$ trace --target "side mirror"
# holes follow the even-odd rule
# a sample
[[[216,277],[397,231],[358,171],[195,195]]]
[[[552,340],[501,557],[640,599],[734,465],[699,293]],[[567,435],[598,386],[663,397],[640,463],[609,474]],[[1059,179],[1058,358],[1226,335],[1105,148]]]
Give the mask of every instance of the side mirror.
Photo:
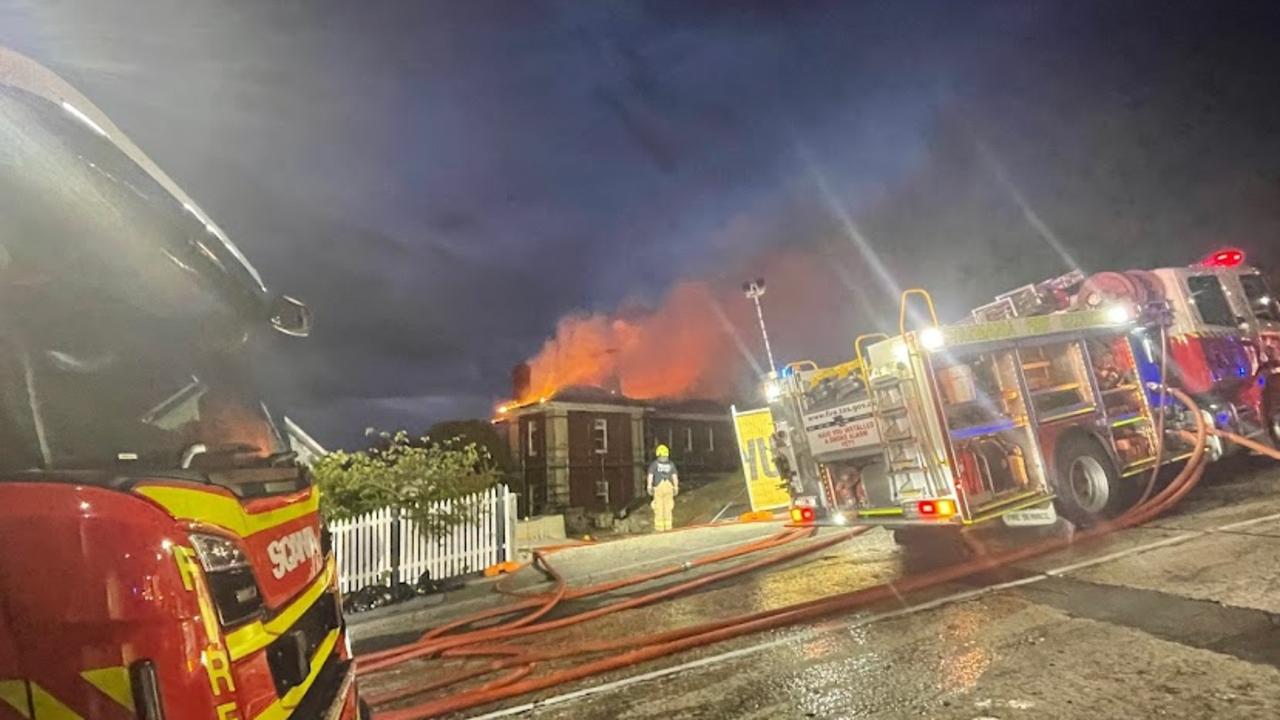
[[[272,301],[270,307],[270,322],[275,329],[284,334],[296,337],[306,337],[310,334],[312,322],[311,312],[305,304],[298,300],[285,295],[278,295]]]

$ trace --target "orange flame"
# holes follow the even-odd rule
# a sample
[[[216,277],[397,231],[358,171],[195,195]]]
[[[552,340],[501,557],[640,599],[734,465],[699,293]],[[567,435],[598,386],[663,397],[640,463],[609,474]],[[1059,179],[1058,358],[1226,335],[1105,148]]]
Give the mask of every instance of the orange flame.
[[[638,399],[700,397],[725,397],[731,392],[738,377],[722,361],[735,355],[733,342],[717,312],[718,303],[707,283],[688,280],[675,286],[656,310],[626,317],[601,314],[573,314],[560,319],[555,336],[547,341],[540,352],[530,360],[531,381],[529,390],[520,402],[551,396],[567,386],[584,385],[615,388],[626,396]]]
[[[757,397],[764,355],[753,305],[743,295],[738,278],[766,276],[769,290],[763,302],[771,336],[780,363],[806,358],[827,363],[848,360],[857,328],[880,329],[869,320],[868,293],[860,286],[873,287],[864,276],[852,281],[840,272],[830,256],[801,251],[772,251],[749,256],[739,266],[723,272],[720,280],[686,280],[675,285],[655,308],[641,312],[575,313],[560,319],[555,334],[530,361],[529,388],[518,400],[521,405],[554,395],[558,390],[575,385],[606,387],[636,399],[661,399]],[[884,296],[883,312],[896,321],[897,296]]]

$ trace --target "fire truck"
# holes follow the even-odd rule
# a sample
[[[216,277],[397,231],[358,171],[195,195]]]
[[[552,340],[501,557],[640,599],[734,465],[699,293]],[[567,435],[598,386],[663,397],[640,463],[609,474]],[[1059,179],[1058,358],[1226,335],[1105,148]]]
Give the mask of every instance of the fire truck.
[[[1186,411],[1163,391],[1164,382],[1192,394],[1215,427],[1280,444],[1280,309],[1261,272],[1245,264],[1243,252],[1228,248],[1187,267],[1084,276],[1078,272],[1014,290],[973,311],[964,322],[942,327],[927,293],[916,289],[904,293],[898,336],[860,337],[844,380],[845,408],[862,407],[875,429],[875,441],[837,452],[815,441],[813,420],[822,409],[823,385],[840,372],[801,363],[766,381],[776,426],[775,455],[792,485],[793,520],[884,525],[904,544],[998,519],[1011,526],[1051,524],[1060,516],[1084,526],[1126,510],[1154,480],[1159,467],[1183,460],[1191,448],[1169,430],[1190,425]],[[910,330],[909,301],[918,297],[927,310],[916,330]],[[1234,450],[1217,440],[1208,448],[1211,460]],[[859,421],[846,411],[841,421]]]
[[[83,96],[43,67],[10,51],[0,54],[0,374],[0,720],[201,720],[352,719],[361,716],[337,587],[334,554],[318,510],[318,495],[255,389],[247,364],[253,350],[270,332],[307,335],[310,315],[300,302],[268,292],[257,273],[216,224]]]

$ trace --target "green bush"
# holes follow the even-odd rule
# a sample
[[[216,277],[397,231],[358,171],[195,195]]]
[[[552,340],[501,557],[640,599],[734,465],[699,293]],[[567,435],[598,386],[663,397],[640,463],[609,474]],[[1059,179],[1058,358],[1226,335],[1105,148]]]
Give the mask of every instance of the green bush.
[[[312,473],[321,493],[321,510],[327,521],[348,519],[382,508],[396,508],[417,522],[425,534],[438,537],[458,525],[472,520],[480,509],[468,503],[455,502],[446,510],[436,507],[442,500],[455,500],[493,487],[499,475],[485,449],[473,443],[464,444],[458,438],[438,443],[427,437],[413,439],[404,430],[394,434],[382,433],[380,447],[354,452],[336,451],[318,458],[313,464]]]

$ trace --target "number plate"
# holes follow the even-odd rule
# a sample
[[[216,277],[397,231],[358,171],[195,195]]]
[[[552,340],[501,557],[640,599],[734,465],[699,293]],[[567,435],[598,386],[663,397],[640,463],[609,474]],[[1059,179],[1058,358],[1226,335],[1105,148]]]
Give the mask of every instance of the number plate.
[[[1049,502],[1042,506],[1011,512],[1004,515],[1002,519],[1007,526],[1014,527],[1027,527],[1051,525],[1057,521],[1057,515],[1053,503]]]

